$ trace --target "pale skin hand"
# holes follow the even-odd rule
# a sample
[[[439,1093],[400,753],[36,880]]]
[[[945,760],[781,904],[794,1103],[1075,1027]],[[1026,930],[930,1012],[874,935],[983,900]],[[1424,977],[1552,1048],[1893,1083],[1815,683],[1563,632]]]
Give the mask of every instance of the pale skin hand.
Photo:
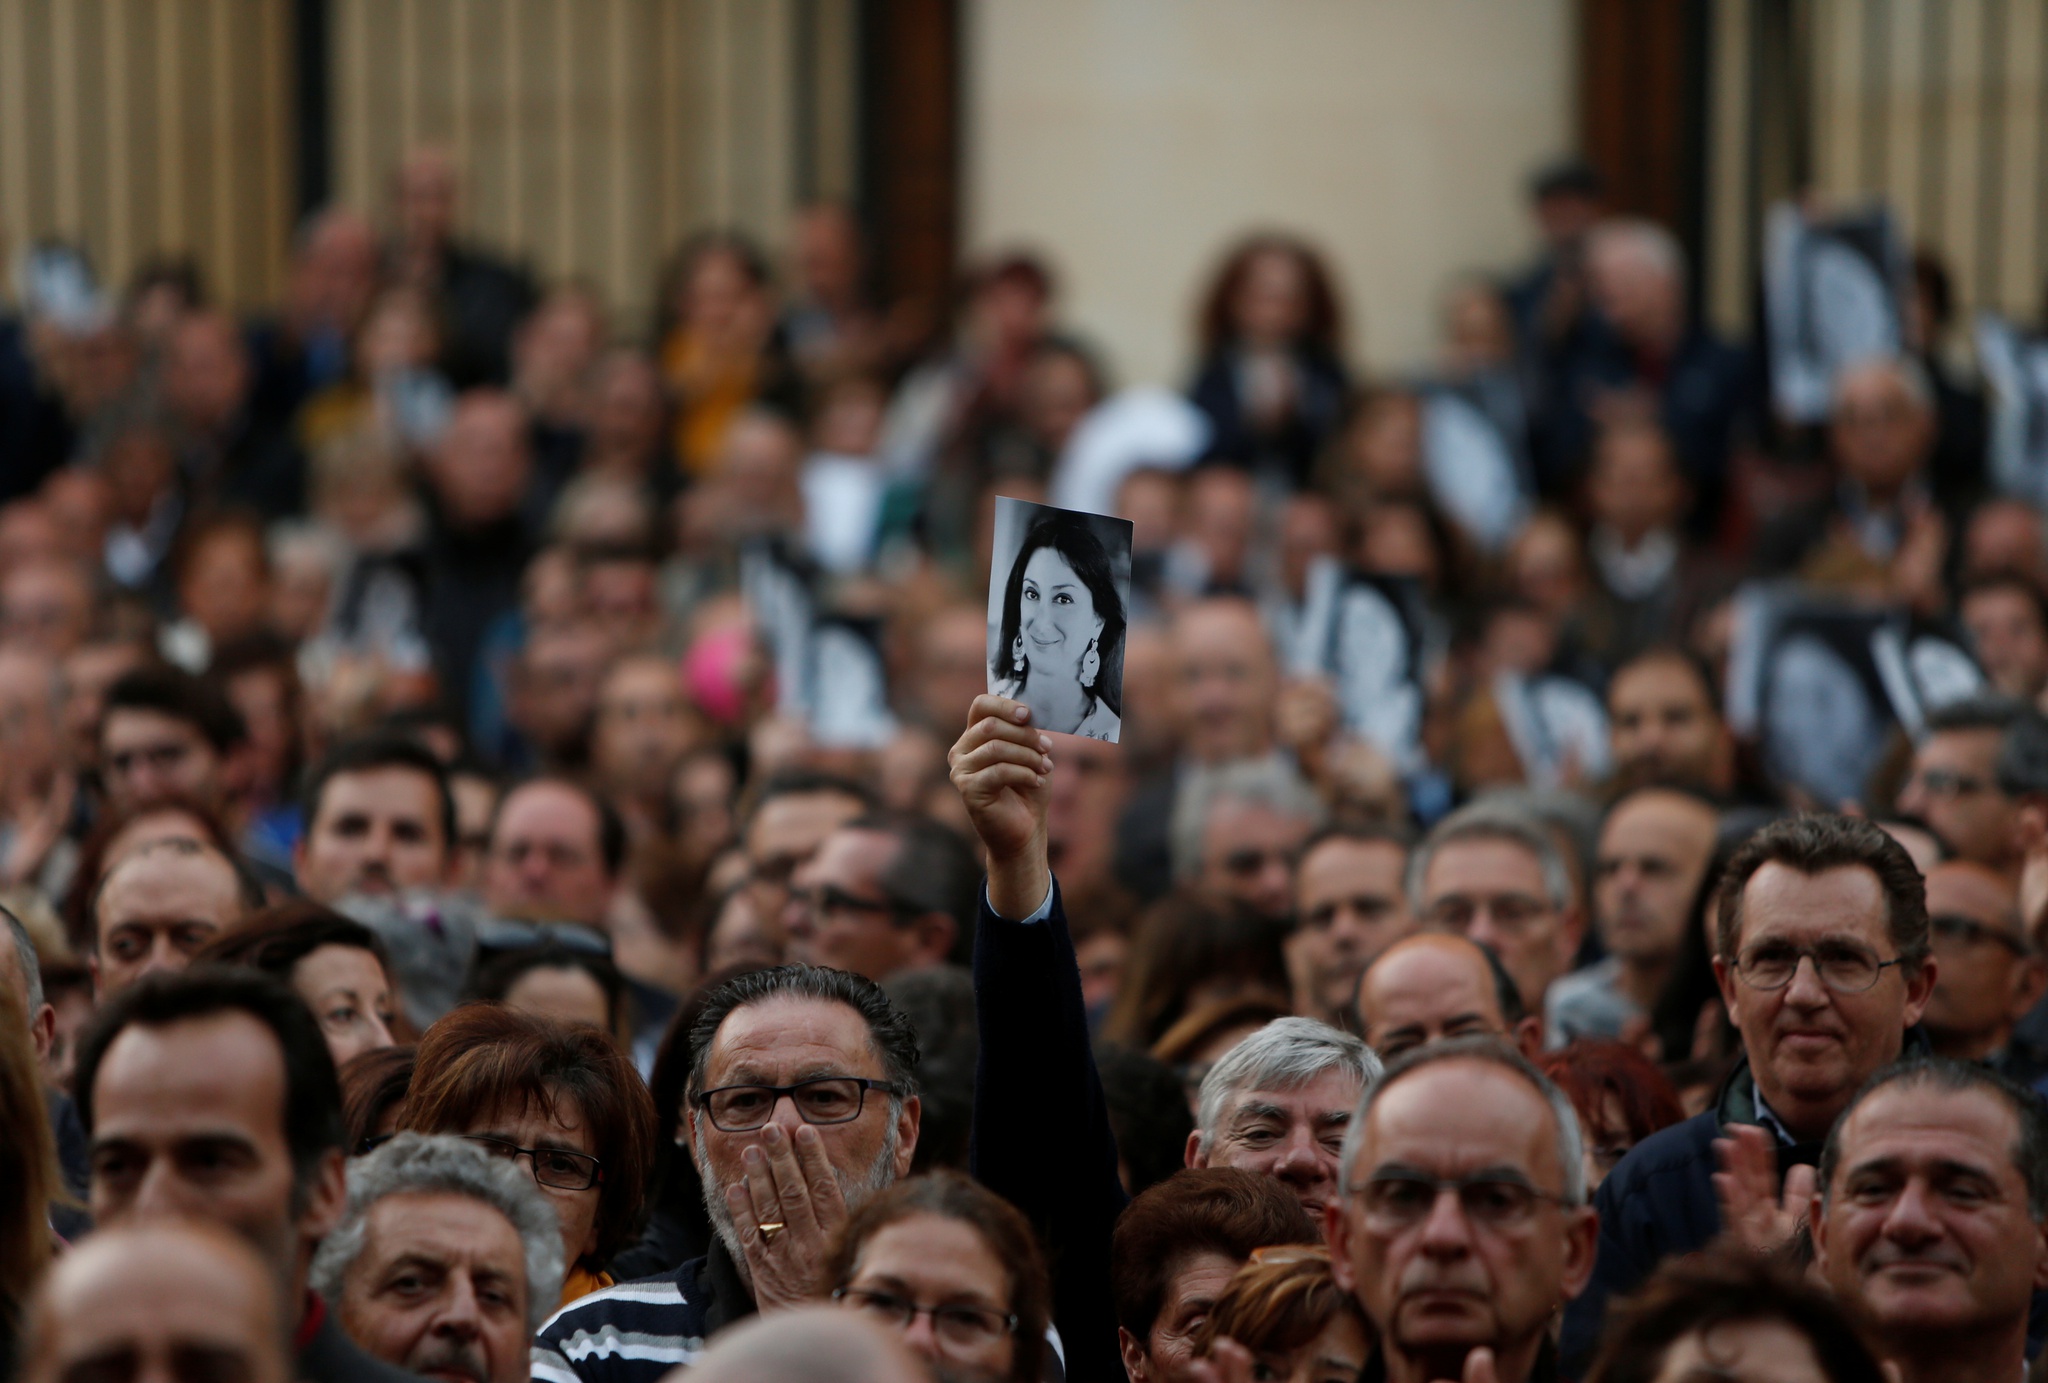
[[[1046,820],[1052,764],[1050,738],[1031,727],[1029,706],[1007,698],[986,694],[974,698],[967,728],[949,752],[950,778],[961,796],[987,856],[989,904],[999,916],[1015,920],[1030,916],[1045,899],[1051,880],[1047,849]]]
[[[1765,1129],[1750,1125],[1731,1126],[1731,1136],[1715,1140],[1715,1152],[1722,1169],[1712,1176],[1720,1206],[1724,1233],[1755,1252],[1774,1253],[1789,1243],[1802,1225],[1815,1190],[1815,1171],[1810,1165],[1790,1169],[1779,1192],[1774,1141]]]
[[[762,1312],[821,1301],[827,1292],[822,1272],[828,1244],[848,1220],[848,1208],[818,1132],[808,1124],[798,1128],[793,1142],[782,1127],[772,1123],[763,1129],[760,1143],[744,1150],[745,1178],[727,1190],[728,1208],[740,1242],[757,1304]],[[768,1240],[760,1231],[761,1224],[781,1222],[784,1228]]]

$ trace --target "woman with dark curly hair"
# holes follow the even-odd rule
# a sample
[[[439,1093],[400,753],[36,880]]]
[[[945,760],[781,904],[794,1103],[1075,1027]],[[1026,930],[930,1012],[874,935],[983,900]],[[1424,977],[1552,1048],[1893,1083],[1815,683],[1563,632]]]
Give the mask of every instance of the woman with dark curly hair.
[[[992,665],[1000,694],[1029,704],[1038,728],[1112,742],[1119,738],[1123,638],[1127,619],[1107,548],[1083,517],[1056,511],[1035,521],[1014,558],[1004,594],[998,644]]]

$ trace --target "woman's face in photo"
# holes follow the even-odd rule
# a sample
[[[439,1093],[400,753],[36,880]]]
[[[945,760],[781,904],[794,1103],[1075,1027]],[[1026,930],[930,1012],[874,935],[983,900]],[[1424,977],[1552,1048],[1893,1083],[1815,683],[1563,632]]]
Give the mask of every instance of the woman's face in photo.
[[[1096,611],[1091,592],[1058,550],[1047,545],[1034,552],[1026,565],[1020,598],[1019,625],[1024,641],[1025,658],[1035,665],[1077,670],[1091,640],[1098,638],[1104,622]]]

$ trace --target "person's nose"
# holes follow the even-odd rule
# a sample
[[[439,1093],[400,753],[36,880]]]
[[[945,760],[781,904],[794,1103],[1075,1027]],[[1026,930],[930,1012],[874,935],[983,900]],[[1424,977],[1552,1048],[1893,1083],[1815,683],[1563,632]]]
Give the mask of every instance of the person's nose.
[[[771,1112],[769,1122],[780,1128],[793,1143],[796,1132],[805,1122],[797,1108],[794,1096],[785,1095],[778,1098]]]
[[[1903,1247],[1920,1248],[1943,1237],[1943,1226],[1931,1203],[1927,1186],[1917,1177],[1908,1181],[1886,1213],[1882,1229],[1886,1238]]]
[[[129,1217],[137,1220],[182,1217],[201,1209],[191,1191],[190,1185],[177,1172],[172,1157],[153,1157],[148,1168],[136,1184],[135,1191],[126,1208]]]
[[[1785,990],[1785,999],[1788,1004],[1804,1009],[1815,1009],[1828,1006],[1832,1001],[1832,995],[1820,977],[1817,962],[1810,956],[1800,956],[1794,973]]]
[[[136,978],[153,973],[183,969],[188,960],[178,949],[168,931],[159,931],[152,936],[149,952]]]
[[[1471,921],[1463,933],[1471,941],[1481,944],[1499,953],[1503,937],[1490,904],[1482,904],[1474,909]]]
[[[1324,1154],[1311,1129],[1305,1125],[1292,1131],[1280,1150],[1280,1155],[1275,1165],[1275,1175],[1291,1181],[1303,1182],[1316,1180],[1324,1174]]]
[[[936,1333],[934,1318],[930,1312],[918,1312],[901,1328],[903,1340],[906,1346],[927,1358],[936,1361],[941,1357],[940,1344]]]
[[[1908,780],[1896,799],[1896,807],[1899,814],[1924,820],[1929,802],[1923,779],[1915,773]]]
[[[1471,1229],[1458,1198],[1455,1187],[1441,1187],[1421,1227],[1420,1248],[1431,1257],[1448,1258],[1462,1257],[1471,1251]]]
[[[432,1326],[436,1334],[466,1341],[480,1337],[483,1325],[483,1313],[473,1284],[465,1274],[459,1272],[453,1275]]]
[[[387,1022],[379,1015],[371,1011],[366,1018],[372,1040],[370,1048],[379,1050],[396,1046],[396,1040]]]

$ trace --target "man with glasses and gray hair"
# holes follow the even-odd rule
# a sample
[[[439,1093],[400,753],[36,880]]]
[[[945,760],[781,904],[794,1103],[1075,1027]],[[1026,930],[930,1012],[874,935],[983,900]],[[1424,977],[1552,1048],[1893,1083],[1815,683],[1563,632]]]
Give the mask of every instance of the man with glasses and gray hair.
[[[656,1383],[672,1368],[694,1364],[710,1335],[758,1311],[824,1300],[827,1245],[861,1203],[909,1173],[922,1114],[916,1080],[918,1048],[915,1030],[877,985],[852,973],[805,965],[791,965],[742,975],[709,992],[690,1034],[684,1134],[697,1164],[714,1239],[707,1254],[667,1274],[599,1290],[565,1307],[541,1328],[532,1354],[532,1376],[541,1383]]]
[[[556,1213],[525,1171],[459,1138],[403,1133],[349,1166],[349,1197],[339,1226],[321,1243],[310,1268],[310,1284],[330,1303],[344,1332],[372,1356],[439,1383],[528,1383],[530,1339],[558,1299],[565,1268]]]
[[[1549,985],[1572,969],[1584,932],[1584,914],[1575,906],[1571,877],[1558,845],[1541,820],[1509,804],[1479,801],[1454,813],[1438,824],[1410,856],[1407,883],[1412,911],[1426,930],[1461,935],[1491,949],[1512,976],[1528,1013],[1542,1014]]]
[[[1584,1288],[1593,1268],[1598,1223],[1588,1207],[1579,1125],[1570,1102],[1523,1057],[1490,1037],[1431,1043],[1394,1062],[1363,1097],[1341,1152],[1342,1194],[1324,1214],[1336,1281],[1356,1297],[1379,1331],[1386,1383],[1417,1383],[1486,1377],[1506,1383],[1557,1376],[1549,1328],[1556,1311]]]
[[[1772,1250],[1791,1240],[1806,1212],[1821,1146],[1864,1082],[1907,1050],[1926,1048],[1918,1024],[1936,982],[1937,962],[1931,954],[1925,884],[1903,848],[1868,820],[1816,813],[1779,820],[1758,831],[1735,852],[1722,878],[1713,965],[1723,1002],[1743,1044],[1743,1058],[1707,1111],[1639,1142],[1600,1186],[1600,1252],[1592,1283],[1566,1313],[1561,1345],[1566,1372],[1581,1371],[1598,1339],[1608,1295],[1632,1291],[1663,1258],[1700,1249],[1725,1229],[1758,1250]]]
[[[1188,1139],[1186,1158],[1188,1167],[1230,1167],[1272,1176],[1296,1195],[1309,1215],[1318,1221],[1337,1195],[1340,1148],[1354,1108],[1381,1072],[1380,1062],[1361,1040],[1314,1019],[1291,1017],[1273,1021],[1236,1044],[1213,1065],[1201,1085],[1197,1126]]]

